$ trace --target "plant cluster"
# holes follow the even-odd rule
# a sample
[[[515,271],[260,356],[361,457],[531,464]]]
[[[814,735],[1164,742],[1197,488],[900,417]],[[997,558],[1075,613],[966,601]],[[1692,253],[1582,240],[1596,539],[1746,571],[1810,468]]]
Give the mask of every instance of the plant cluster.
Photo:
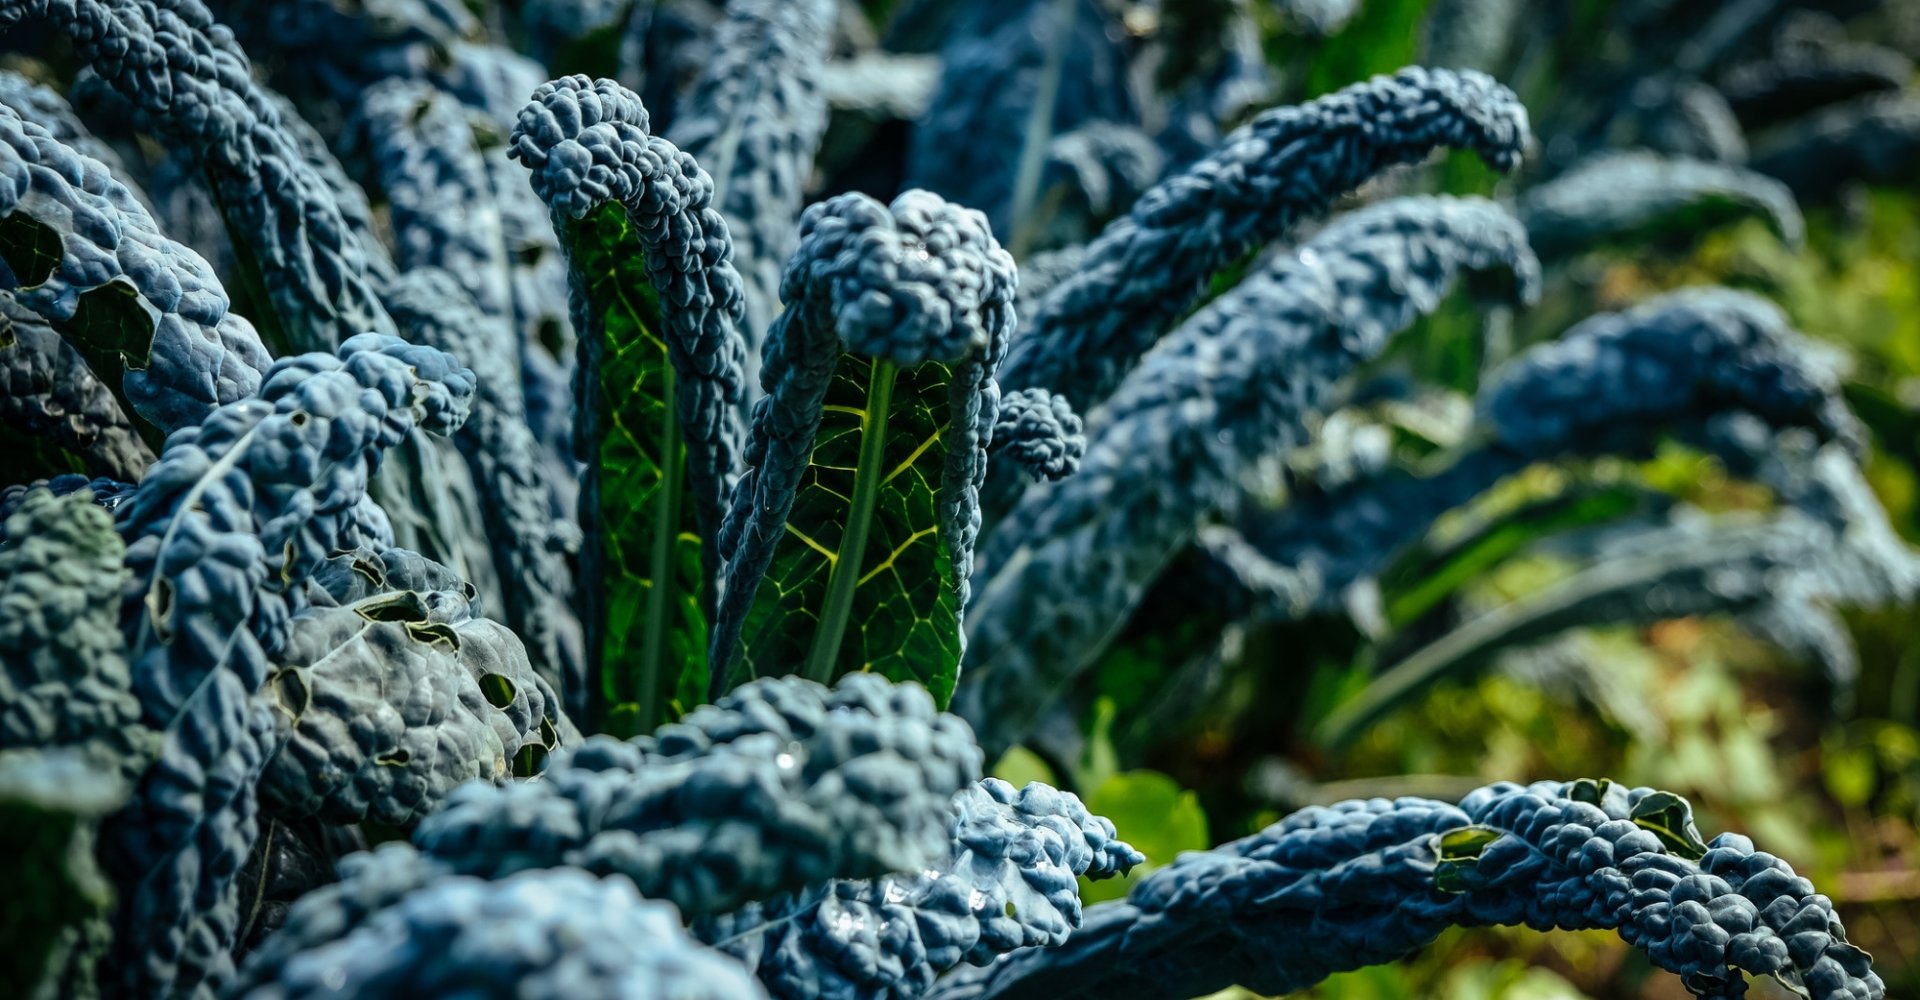
[[[0,507],[0,791],[13,984],[33,997],[1195,997],[1236,984],[1276,993],[1405,955],[1454,925],[1613,930],[1701,998],[1737,998],[1761,974],[1822,1000],[1878,1000],[1887,989],[1813,884],[1736,833],[1703,840],[1684,798],[1600,780],[1489,785],[1456,802],[1384,797],[1304,810],[1213,850],[1150,860],[1071,790],[988,777],[988,765],[1019,744],[1067,760],[1084,734],[1061,724],[1116,655],[1158,660],[1140,690],[1180,712],[1248,628],[1336,612],[1398,642],[1368,688],[1322,721],[1329,744],[1351,739],[1412,692],[1509,649],[1590,624],[1728,614],[1819,665],[1839,698],[1858,670],[1833,608],[1902,602],[1920,591],[1920,566],[1863,480],[1864,433],[1830,361],[1764,298],[1727,288],[1691,288],[1581,320],[1556,338],[1487,356],[1467,416],[1414,467],[1377,414],[1439,394],[1396,365],[1424,325],[1467,316],[1492,344],[1581,248],[1753,215],[1796,243],[1806,168],[1915,125],[1885,108],[1737,163],[1725,136],[1817,77],[1845,98],[1912,69],[1801,28],[1716,88],[1665,80],[1689,119],[1632,120],[1652,148],[1549,163],[1507,199],[1421,193],[1431,157],[1514,174],[1538,146],[1520,96],[1473,65],[1524,4],[1437,1],[1430,61],[1279,107],[1261,33],[1332,34],[1354,4],[910,0],[883,17],[831,0],[368,0],[0,0],[0,84],[0,412],[9,459]],[[1731,516],[1642,502],[1528,541],[1580,566],[1556,587],[1476,617],[1453,590],[1383,607],[1380,582],[1451,513],[1537,466],[1646,458],[1678,441],[1771,492],[1770,509]],[[1693,33],[1678,65],[1705,75],[1773,16]],[[1082,887],[1153,861],[1124,899],[1083,906]]]

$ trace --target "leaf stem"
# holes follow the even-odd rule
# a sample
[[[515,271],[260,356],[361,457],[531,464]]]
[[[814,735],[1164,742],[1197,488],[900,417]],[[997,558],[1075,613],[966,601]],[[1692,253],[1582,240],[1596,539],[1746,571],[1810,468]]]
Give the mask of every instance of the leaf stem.
[[[664,464],[660,486],[661,493],[654,505],[655,522],[648,568],[650,585],[647,594],[641,646],[631,694],[636,708],[636,724],[646,733],[661,721],[657,715],[661,667],[666,655],[670,601],[676,577],[672,563],[680,519],[684,460],[675,396],[677,372],[669,362],[662,366],[661,398],[664,402],[659,453]]]
[[[873,513],[884,474],[882,466],[891,398],[898,371],[894,363],[881,359],[873,359],[867,405],[861,419],[861,446],[845,531],[831,573],[819,623],[802,676],[823,683],[831,681],[851,611]]]

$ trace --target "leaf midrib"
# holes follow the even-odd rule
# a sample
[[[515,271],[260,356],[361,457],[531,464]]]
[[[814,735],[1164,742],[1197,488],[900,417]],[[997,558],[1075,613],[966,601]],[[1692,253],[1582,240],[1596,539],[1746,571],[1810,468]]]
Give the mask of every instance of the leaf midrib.
[[[860,418],[862,438],[853,491],[838,557],[833,563],[818,628],[802,675],[821,683],[831,682],[860,580],[860,566],[883,478],[881,474],[892,393],[899,370],[893,363],[875,358],[871,363],[867,405]]]

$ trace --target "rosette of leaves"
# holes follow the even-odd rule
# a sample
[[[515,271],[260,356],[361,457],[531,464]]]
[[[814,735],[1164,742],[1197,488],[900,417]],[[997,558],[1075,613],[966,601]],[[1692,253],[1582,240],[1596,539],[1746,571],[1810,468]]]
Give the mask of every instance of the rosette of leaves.
[[[769,335],[762,381],[769,394],[756,404],[744,475],[721,538],[729,574],[711,645],[715,694],[753,678],[793,671],[822,683],[852,671],[920,681],[942,705],[954,692],[963,645],[960,629],[979,518],[978,498],[1000,394],[994,376],[1013,329],[1014,262],[994,240],[982,216],[926,192],[909,190],[887,207],[861,194],[839,196],[809,208],[801,222],[801,243],[781,287],[787,306]]]

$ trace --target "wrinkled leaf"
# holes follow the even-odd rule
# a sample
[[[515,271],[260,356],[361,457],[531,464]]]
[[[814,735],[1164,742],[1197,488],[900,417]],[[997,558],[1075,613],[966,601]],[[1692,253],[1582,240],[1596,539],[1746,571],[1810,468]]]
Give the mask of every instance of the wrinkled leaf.
[[[702,594],[701,544],[686,478],[686,452],[673,399],[675,378],[662,337],[658,294],[648,276],[645,255],[621,205],[610,202],[569,227],[569,262],[593,313],[580,325],[592,411],[584,416],[581,446],[589,469],[582,497],[582,526],[588,536],[581,593],[599,608],[589,612],[589,645],[597,647],[596,711],[604,730],[622,736],[647,731],[703,702],[706,688],[707,600]]]
[[[829,389],[809,465],[781,540],[747,617],[731,668],[735,681],[785,672],[804,662],[804,674],[823,683],[847,673],[865,671],[924,684],[943,706],[951,696],[959,675],[959,597],[950,584],[952,557],[940,531],[936,496],[948,454],[950,367],[932,361],[904,371],[887,362],[843,354]]]

